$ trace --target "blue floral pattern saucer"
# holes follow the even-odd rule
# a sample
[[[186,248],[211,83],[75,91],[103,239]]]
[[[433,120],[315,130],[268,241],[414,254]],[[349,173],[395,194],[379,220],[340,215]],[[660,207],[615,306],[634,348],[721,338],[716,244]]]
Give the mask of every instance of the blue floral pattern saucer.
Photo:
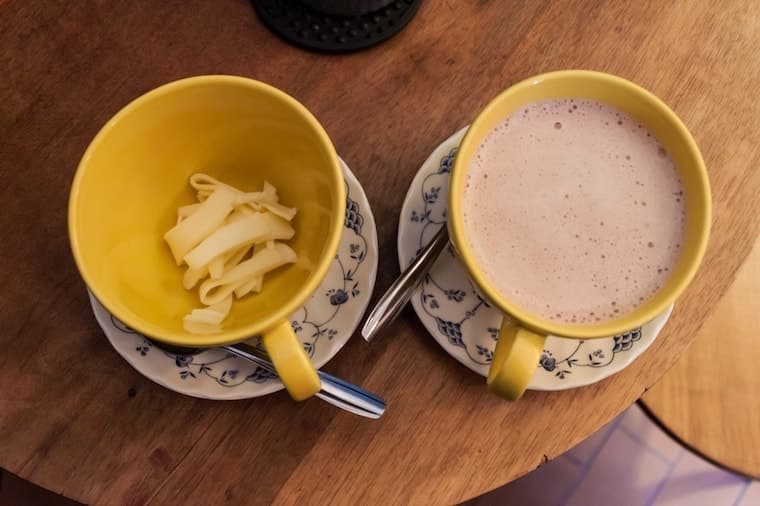
[[[450,355],[478,374],[487,375],[503,314],[490,306],[487,300],[477,290],[450,247],[441,255],[412,298],[412,304],[420,320],[435,339]],[[623,334],[600,339],[580,340],[566,339],[550,336],[547,341],[535,373],[528,388],[535,390],[559,390],[584,386],[601,380],[623,369],[650,346],[668,319],[673,305],[649,323]],[[458,146],[465,132],[464,128],[442,143],[423,164],[408,190],[401,212],[398,236],[398,252],[401,269],[405,268],[421,249],[430,241],[441,226],[445,226],[450,172]]]
[[[378,262],[378,250],[376,226],[366,195],[358,181],[345,163],[341,161],[347,188],[346,212],[343,232],[338,252],[322,284],[302,308],[291,316],[291,325],[317,368],[323,366],[342,348],[354,332],[367,308],[374,287]],[[163,386],[180,393],[201,398],[224,400],[250,398],[264,395],[283,389],[282,384],[268,372],[242,359],[235,357],[220,349],[211,349],[195,355],[173,355],[153,346],[151,342],[113,317],[91,294],[92,307],[96,318],[113,347],[131,365],[146,377]],[[248,342],[258,345],[258,337]]]

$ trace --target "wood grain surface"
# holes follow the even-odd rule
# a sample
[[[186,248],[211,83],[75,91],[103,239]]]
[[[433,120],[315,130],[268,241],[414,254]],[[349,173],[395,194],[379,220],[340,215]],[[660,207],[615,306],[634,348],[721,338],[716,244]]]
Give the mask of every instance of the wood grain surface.
[[[755,478],[760,479],[760,408],[758,397],[760,390],[760,340],[757,335],[760,328],[760,242],[758,240],[736,279],[689,349],[676,364],[642,399],[649,411],[674,435],[696,451],[724,466]]]
[[[381,47],[346,56],[325,56],[294,49],[267,32],[246,0],[138,0],[127,2],[44,0],[0,1],[0,321],[0,467],[71,498],[94,504],[200,504],[285,503],[444,504],[465,500],[513,480],[580,442],[632,403],[679,359],[732,281],[760,228],[759,66],[760,20],[752,1],[687,0],[626,2],[590,0],[474,1],[426,0],[407,29]],[[702,268],[655,345],[624,372],[591,387],[555,393],[532,392],[516,403],[507,403],[486,392],[484,380],[459,365],[434,343],[410,310],[370,346],[356,336],[325,369],[383,395],[390,405],[385,417],[375,423],[344,414],[315,400],[296,405],[283,393],[249,401],[215,402],[181,396],[145,380],[112,350],[96,324],[68,248],[66,225],[67,194],[77,162],[98,128],[131,99],[169,80],[205,73],[231,73],[260,79],[291,93],[315,113],[364,186],[378,222],[381,261],[375,297],[397,276],[395,237],[402,198],[416,170],[437,144],[470,121],[487,101],[513,82],[541,72],[566,68],[602,69],[636,81],[661,97],[687,122],[703,151],[714,189],[713,236]]]

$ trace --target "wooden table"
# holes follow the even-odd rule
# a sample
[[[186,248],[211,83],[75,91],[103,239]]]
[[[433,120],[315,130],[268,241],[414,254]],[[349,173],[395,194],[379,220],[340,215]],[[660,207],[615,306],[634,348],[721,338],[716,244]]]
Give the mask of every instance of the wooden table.
[[[106,504],[177,503],[452,503],[478,495],[528,472],[583,440],[637,399],[678,360],[733,279],[760,228],[759,85],[760,20],[751,1],[604,2],[597,0],[537,0],[529,2],[478,2],[427,0],[405,32],[378,48],[347,56],[323,56],[289,47],[264,29],[246,0],[182,0],[116,2],[32,0],[4,0],[0,2],[0,231],[0,350],[0,466],[42,486],[81,501]],[[712,242],[700,273],[680,301],[664,332],[647,353],[624,372],[591,387],[556,393],[530,393],[517,403],[507,403],[486,392],[483,379],[466,370],[438,347],[409,310],[372,346],[355,337],[325,369],[382,394],[391,406],[382,421],[365,421],[314,401],[296,405],[282,393],[251,401],[213,402],[180,396],[146,380],[111,349],[92,316],[83,285],[70,257],[66,229],[67,192],[79,157],[102,124],[132,98],[166,81],[206,72],[247,75],[276,85],[304,102],[324,124],[340,152],[364,184],[378,221],[381,263],[376,291],[385,290],[397,274],[395,236],[403,195],[417,168],[437,144],[468,122],[489,99],[515,81],[543,71],[577,67],[605,70],[635,80],[665,99],[689,125],[703,151],[713,182],[715,209]]]
[[[645,408],[673,435],[701,455],[730,469],[760,480],[760,423],[760,404],[757,399],[760,388],[760,341],[757,334],[760,323],[760,242],[758,240],[735,281],[698,335],[694,343],[673,368],[642,399]]]

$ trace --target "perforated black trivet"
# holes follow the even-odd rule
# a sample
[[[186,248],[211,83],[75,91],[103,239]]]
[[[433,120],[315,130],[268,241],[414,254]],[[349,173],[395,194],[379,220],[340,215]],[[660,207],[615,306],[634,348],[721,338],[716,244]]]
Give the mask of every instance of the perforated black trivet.
[[[265,25],[280,37],[291,43],[304,48],[317,51],[337,53],[356,51],[375,45],[397,34],[409,22],[416,12],[422,0],[398,0],[377,11],[353,17],[343,17],[318,12],[296,0],[251,0],[254,8]]]

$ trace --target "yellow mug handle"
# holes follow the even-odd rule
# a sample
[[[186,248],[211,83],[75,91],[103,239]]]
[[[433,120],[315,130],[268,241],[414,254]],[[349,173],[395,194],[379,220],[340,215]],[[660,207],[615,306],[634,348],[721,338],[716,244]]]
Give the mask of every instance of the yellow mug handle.
[[[321,383],[314,367],[288,321],[283,321],[262,336],[262,343],[275,367],[279,376],[287,391],[294,400],[301,401],[313,396],[321,389]]]
[[[487,379],[489,389],[505,399],[516,400],[520,398],[525,391],[539,363],[541,353],[547,336],[537,334],[522,327],[508,318],[504,318]]]

